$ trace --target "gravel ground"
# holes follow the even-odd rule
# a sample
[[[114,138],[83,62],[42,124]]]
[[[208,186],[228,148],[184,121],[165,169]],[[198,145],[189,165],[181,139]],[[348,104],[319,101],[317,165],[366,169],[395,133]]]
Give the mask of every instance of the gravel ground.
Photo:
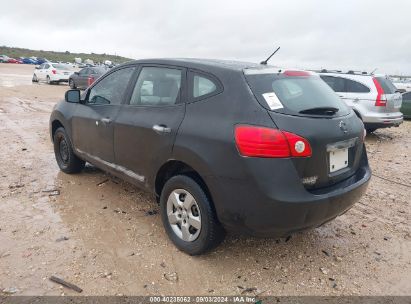
[[[67,85],[31,84],[32,66],[0,64],[0,293],[22,295],[74,295],[78,293],[50,281],[49,276],[56,275],[82,288],[84,295],[257,295],[411,295],[411,237],[410,232],[411,122],[405,122],[398,128],[379,130],[367,136],[366,142],[373,175],[367,194],[349,212],[319,228],[294,235],[289,239],[259,239],[229,234],[225,242],[213,252],[199,257],[190,257],[178,251],[166,237],[153,197],[128,184],[107,175],[91,166],[79,175],[66,175],[58,170],[48,132],[48,121],[53,105],[62,98]]]

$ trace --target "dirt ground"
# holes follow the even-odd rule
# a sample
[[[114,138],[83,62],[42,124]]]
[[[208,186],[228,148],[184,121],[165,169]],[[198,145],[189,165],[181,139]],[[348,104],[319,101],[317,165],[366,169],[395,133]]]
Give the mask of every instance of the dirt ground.
[[[62,99],[67,85],[30,84],[33,67],[22,65],[0,64],[0,292],[21,295],[75,295],[75,291],[64,288],[48,279],[53,274],[82,287],[84,295],[230,295],[238,294],[257,295],[411,295],[411,231],[410,227],[411,171],[411,121],[405,122],[398,128],[380,130],[367,136],[366,144],[374,175],[366,195],[346,214],[319,228],[294,235],[289,239],[259,239],[229,234],[225,242],[213,252],[199,257],[191,257],[177,250],[168,239],[163,229],[155,200],[149,195],[90,166],[80,175],[66,175],[58,170],[48,132],[49,115],[55,103]]]

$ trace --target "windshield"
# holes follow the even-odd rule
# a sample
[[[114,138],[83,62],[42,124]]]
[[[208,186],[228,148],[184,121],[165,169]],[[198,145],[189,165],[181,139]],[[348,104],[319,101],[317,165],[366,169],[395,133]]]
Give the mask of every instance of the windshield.
[[[317,76],[300,77],[302,76],[293,77],[278,73],[279,74],[266,74],[246,75],[247,81],[252,91],[260,103],[270,110],[286,114],[297,115],[305,114],[310,115],[323,115],[323,112],[330,116],[330,108],[333,116],[341,116],[349,114],[349,109],[345,104],[328,85]],[[318,111],[311,111],[315,109]]]
[[[62,70],[69,70],[71,69],[67,66],[62,64],[53,64],[52,66],[57,69]]]

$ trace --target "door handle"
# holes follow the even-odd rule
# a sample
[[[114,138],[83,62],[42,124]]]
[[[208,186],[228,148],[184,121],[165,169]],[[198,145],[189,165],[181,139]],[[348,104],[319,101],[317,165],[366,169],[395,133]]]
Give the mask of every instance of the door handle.
[[[152,129],[156,132],[156,133],[161,134],[171,133],[171,128],[169,128],[163,125],[153,125]]]
[[[109,118],[102,118],[101,121],[102,122],[105,124],[109,124],[113,121]]]

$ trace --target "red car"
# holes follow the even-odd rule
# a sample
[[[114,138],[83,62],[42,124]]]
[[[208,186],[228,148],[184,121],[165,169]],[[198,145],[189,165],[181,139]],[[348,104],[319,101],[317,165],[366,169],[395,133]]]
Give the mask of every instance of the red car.
[[[21,64],[22,62],[22,61],[17,59],[11,58],[9,58],[7,62],[10,63]]]

